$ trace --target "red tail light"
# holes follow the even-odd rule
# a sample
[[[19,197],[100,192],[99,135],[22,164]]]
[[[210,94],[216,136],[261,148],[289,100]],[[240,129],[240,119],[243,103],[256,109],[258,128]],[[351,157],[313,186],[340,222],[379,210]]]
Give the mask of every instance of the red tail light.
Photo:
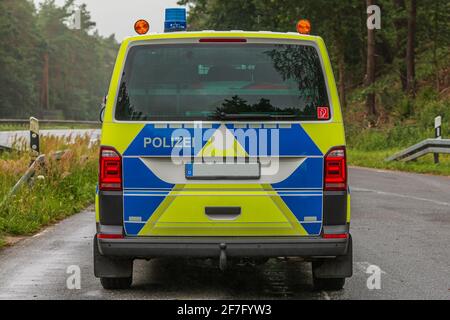
[[[329,191],[338,191],[347,190],[347,172],[346,155],[346,151],[345,147],[337,147],[331,149],[325,157],[324,174],[324,190]]]
[[[122,191],[122,159],[120,155],[114,148],[110,147],[101,147],[100,152],[99,177],[99,189],[103,191]]]
[[[323,234],[323,238],[326,239],[347,239],[348,237],[348,233],[344,233],[342,234]]]
[[[99,233],[98,235],[97,233],[97,238],[100,239],[123,239],[124,237],[124,235],[122,234],[103,234]]]

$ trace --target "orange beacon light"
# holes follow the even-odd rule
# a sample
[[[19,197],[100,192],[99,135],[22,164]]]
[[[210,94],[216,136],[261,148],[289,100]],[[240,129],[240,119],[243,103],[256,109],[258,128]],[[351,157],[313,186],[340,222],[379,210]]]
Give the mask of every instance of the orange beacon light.
[[[149,30],[149,23],[145,20],[142,19],[137,21],[136,22],[134,26],[134,30],[140,35],[145,35]]]
[[[311,30],[311,24],[309,20],[303,19],[297,23],[297,31],[301,34],[310,34]]]

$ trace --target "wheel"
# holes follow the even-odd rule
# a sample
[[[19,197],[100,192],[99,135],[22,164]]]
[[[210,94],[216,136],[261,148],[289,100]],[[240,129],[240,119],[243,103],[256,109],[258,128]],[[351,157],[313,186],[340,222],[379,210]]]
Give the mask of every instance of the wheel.
[[[343,289],[345,282],[345,278],[315,278],[314,276],[313,280],[314,284],[314,288],[317,290],[324,290],[337,291]]]
[[[133,259],[116,259],[106,256],[101,255],[99,251],[98,244],[98,240],[95,235],[93,247],[94,265],[94,275],[99,278],[104,289],[112,290],[117,289],[126,289],[130,287],[132,283],[133,269]]]
[[[314,288],[320,290],[330,290],[335,291],[343,289],[345,283],[345,279],[351,277],[353,273],[353,259],[352,238],[350,235],[348,244],[347,253],[341,256],[335,258],[312,260],[312,269]]]
[[[120,278],[107,278],[101,277],[103,278],[100,278],[101,283],[104,289],[111,290],[115,290],[126,289],[130,288],[130,287],[132,283],[132,277]]]

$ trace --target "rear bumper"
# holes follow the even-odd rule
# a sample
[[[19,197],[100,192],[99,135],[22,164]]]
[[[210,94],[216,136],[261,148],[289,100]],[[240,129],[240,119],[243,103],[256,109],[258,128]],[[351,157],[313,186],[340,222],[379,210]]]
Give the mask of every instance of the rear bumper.
[[[324,239],[320,237],[200,237],[153,237],[131,238],[121,239],[98,239],[99,253],[105,256],[128,258],[184,257],[198,257],[206,258],[219,257],[221,250],[225,244],[226,255],[229,257],[290,257],[333,257],[347,254],[349,239]]]

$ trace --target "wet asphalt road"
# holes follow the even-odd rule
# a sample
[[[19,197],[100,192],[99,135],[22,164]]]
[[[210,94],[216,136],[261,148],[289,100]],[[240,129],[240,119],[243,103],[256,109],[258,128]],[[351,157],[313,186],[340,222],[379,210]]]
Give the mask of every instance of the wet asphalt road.
[[[133,287],[129,291],[104,291],[93,274],[92,263],[92,237],[94,233],[94,212],[87,211],[72,217],[33,237],[20,242],[13,247],[0,251],[0,299],[223,299],[293,298],[298,299],[450,299],[450,178],[352,168],[350,172],[352,191],[352,233],[354,241],[354,277],[348,279],[344,290],[337,292],[315,292],[312,287],[311,265],[294,260],[273,259],[263,266],[237,266],[222,275],[215,263],[207,261],[183,260],[157,260],[135,262]],[[77,265],[81,270],[81,290],[69,290],[66,285],[67,267]],[[366,283],[369,276],[366,272],[369,265],[377,265],[381,270],[381,290],[368,290]]]

